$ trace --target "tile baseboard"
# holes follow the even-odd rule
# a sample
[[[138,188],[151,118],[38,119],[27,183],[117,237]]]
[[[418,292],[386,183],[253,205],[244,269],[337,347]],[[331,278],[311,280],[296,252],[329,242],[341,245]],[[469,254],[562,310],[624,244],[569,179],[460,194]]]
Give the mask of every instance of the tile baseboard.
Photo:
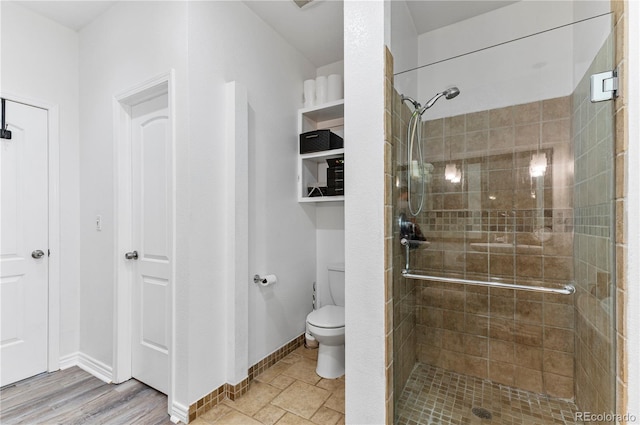
[[[302,334],[276,350],[252,366],[248,368],[247,378],[243,379],[240,383],[234,385],[226,383],[222,385],[189,406],[188,413],[189,422],[193,421],[217,405],[225,399],[236,400],[247,392],[249,388],[249,383],[277,362],[304,344],[305,336]]]

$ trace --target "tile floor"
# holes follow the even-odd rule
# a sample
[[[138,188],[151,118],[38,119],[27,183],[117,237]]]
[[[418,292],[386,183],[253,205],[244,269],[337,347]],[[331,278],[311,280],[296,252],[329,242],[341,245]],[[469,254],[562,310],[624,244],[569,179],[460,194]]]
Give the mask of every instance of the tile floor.
[[[247,393],[234,401],[226,400],[190,423],[196,425],[258,425],[262,424],[293,425],[327,425],[344,424],[345,402],[344,376],[335,380],[323,379],[315,373],[317,351],[300,347],[268,369],[251,382]]]
[[[396,416],[396,425],[458,424],[545,425],[559,424],[572,425],[581,423],[574,420],[576,407],[573,403],[494,383],[488,380],[458,374],[428,365],[418,363],[414,368],[398,401]],[[475,415],[471,410],[476,407],[483,408],[491,413],[493,419],[483,419]]]

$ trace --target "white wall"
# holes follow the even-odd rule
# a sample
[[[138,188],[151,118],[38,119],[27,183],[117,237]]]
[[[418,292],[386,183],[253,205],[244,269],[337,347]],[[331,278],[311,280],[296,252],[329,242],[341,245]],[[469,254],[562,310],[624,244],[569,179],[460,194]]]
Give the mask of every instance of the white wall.
[[[316,76],[328,76],[332,74],[338,74],[344,76],[344,60],[343,60],[332,63],[321,66],[316,69]]]
[[[432,96],[450,86],[457,85],[462,93],[452,102],[440,100],[435,108],[429,111],[427,118],[431,119],[569,95],[573,90],[573,33],[570,26],[562,29],[517,41],[423,68],[413,76],[419,80],[418,87],[420,102],[424,104]],[[573,12],[572,2],[543,2],[531,0],[524,0],[460,22],[423,34],[419,36],[419,65],[425,65],[522,37],[572,22]]]
[[[249,365],[254,364],[304,331],[305,319],[310,309],[311,285],[315,277],[315,213],[312,207],[298,205],[296,195],[296,112],[301,105],[303,80],[315,76],[315,67],[240,2],[192,2],[189,9],[189,61],[192,194],[191,296],[194,303],[208,304],[209,318],[191,323],[190,333],[204,340],[199,349],[191,353],[190,359],[200,365],[207,361],[212,371],[190,371],[194,384],[190,386],[190,394],[193,399],[212,389],[206,384],[215,381],[214,370],[219,368],[213,363],[218,357],[221,340],[214,325],[224,307],[224,299],[218,297],[223,287],[219,277],[225,266],[215,258],[227,248],[218,241],[225,230],[221,215],[224,211],[216,195],[219,189],[216,183],[224,180],[227,170],[220,160],[225,148],[220,137],[224,124],[223,82],[236,81],[247,89],[249,105],[249,275],[245,281],[232,283],[238,285],[249,285]],[[277,274],[279,281],[274,287],[262,288],[254,284],[251,277],[255,274]],[[196,373],[205,373],[199,379]]]
[[[318,307],[332,303],[328,289],[328,265],[338,263],[344,263],[344,203],[317,203],[315,209],[315,217],[316,233],[315,237],[316,247],[316,271],[314,280],[317,284]],[[328,76],[332,74],[342,75],[344,83],[344,60],[343,60],[321,66],[316,69],[316,76]],[[304,304],[310,307],[312,300],[304,300]]]
[[[418,35],[414,23],[405,0],[391,1],[390,10],[391,15],[390,42],[389,48],[394,58],[394,73],[400,72],[415,68],[418,64]],[[417,89],[417,80],[415,77],[415,72],[411,72],[404,74],[396,75],[394,79],[394,86],[398,92],[407,96],[415,98],[418,96]]]
[[[333,304],[328,288],[328,268],[330,264],[341,263],[345,263],[345,213],[344,204],[340,203],[319,203],[316,207],[316,269],[317,295],[320,306],[329,304]],[[305,304],[310,307],[311,299],[305,300]]]
[[[123,254],[115,251],[114,214],[115,210],[114,143],[112,102],[115,95],[173,68],[176,76],[176,116],[175,125],[177,137],[176,161],[177,167],[177,249],[176,314],[178,334],[176,358],[178,367],[173,396],[180,403],[188,405],[188,329],[191,318],[198,313],[197,307],[189,304],[189,285],[190,271],[188,265],[189,198],[190,186],[187,156],[189,152],[186,55],[187,51],[186,26],[187,4],[179,2],[119,2],[80,32],[80,148],[81,246],[80,349],[82,353],[108,366],[113,366],[114,280],[115,263]],[[94,219],[97,214],[102,215],[102,232],[95,231]]]
[[[573,65],[574,69],[573,76],[574,90],[580,82],[592,63],[594,58],[598,53],[611,32],[613,24],[611,15],[606,15],[598,18],[590,19],[587,21],[578,23],[572,26],[573,34]],[[611,8],[611,2],[608,0],[593,0],[589,1],[573,1],[573,19],[576,21],[609,13]]]
[[[345,201],[345,268],[346,302],[345,311],[346,351],[346,423],[371,424],[385,423],[386,380],[385,372],[384,211],[384,130],[383,126],[384,88],[385,4],[381,1],[344,1],[345,43],[345,132],[345,160],[349,166],[344,190],[348,197]]]
[[[607,12],[609,7],[609,1],[570,2],[566,1],[553,2],[524,0],[460,22],[423,34],[419,36],[419,65],[434,64],[401,76],[417,80],[419,100],[423,104],[432,96],[446,88],[455,85],[461,89],[461,95],[452,102],[439,101],[436,107],[429,111],[428,118],[432,119],[568,95],[572,93],[609,33],[611,17],[606,16],[529,37],[527,36]],[[517,39],[522,37],[526,38],[439,63],[446,59]]]
[[[299,206],[295,198],[296,110],[300,106],[302,81],[315,74],[315,68],[240,2],[144,3],[119,3],[81,33],[82,120],[83,202],[83,256],[82,351],[109,365],[113,348],[105,334],[110,335],[113,316],[113,196],[111,95],[171,68],[176,69],[177,187],[177,279],[176,283],[177,355],[178,365],[176,399],[186,406],[226,382],[226,298],[228,285],[249,285],[249,317],[247,321],[250,365],[303,332],[315,271],[315,214]],[[223,203],[228,166],[225,162],[225,83],[229,81],[236,81],[247,89],[249,103],[250,237],[250,273],[277,273],[279,284],[266,290],[255,286],[248,275],[242,282],[229,282],[225,259],[226,207]],[[103,214],[104,231],[96,233],[91,223],[95,214]]]
[[[2,66],[0,92],[59,106],[60,230],[60,252],[52,255],[59,255],[60,262],[60,357],[77,352],[79,347],[79,266],[78,259],[80,255],[79,225],[78,100],[79,93],[78,76],[78,37],[75,32],[38,15],[12,2],[1,2],[1,48]]]

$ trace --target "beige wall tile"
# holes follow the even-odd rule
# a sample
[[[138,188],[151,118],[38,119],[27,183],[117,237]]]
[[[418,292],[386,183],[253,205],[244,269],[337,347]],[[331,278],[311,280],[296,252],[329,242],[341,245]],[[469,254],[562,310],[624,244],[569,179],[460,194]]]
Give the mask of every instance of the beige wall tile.
[[[465,325],[464,313],[447,310],[443,310],[443,328],[454,331],[460,332],[464,331]]]
[[[515,324],[513,320],[496,318],[492,317],[489,324],[489,334],[492,339],[514,342]]]
[[[544,378],[546,386],[547,393],[555,397],[563,398],[565,399],[572,398],[574,394],[574,382],[573,378],[554,374],[550,373],[545,373]]]
[[[544,315],[545,325],[550,326],[571,329],[574,327],[574,307],[570,305],[548,303],[545,306]]]
[[[513,107],[504,107],[506,108],[494,109],[489,111],[489,124],[490,128],[494,128],[512,126],[513,124]]]
[[[573,331],[567,329],[563,329],[548,327],[544,327],[544,347],[547,349],[572,353],[574,349],[574,338]]]
[[[514,122],[517,126],[519,124],[534,123],[538,123],[541,119],[541,102],[533,102],[514,106],[513,109]]]
[[[477,357],[469,355],[464,355],[464,370],[467,371],[466,373],[476,377],[483,378],[488,378],[488,360],[485,358]]]
[[[515,369],[515,385],[519,388],[525,389],[532,392],[541,393],[543,392],[543,386],[542,373],[538,370],[529,369],[522,367],[516,365]]]
[[[563,281],[572,279],[573,275],[573,259],[570,257],[559,257],[547,256],[543,258],[544,275],[545,279],[558,280]]]
[[[542,117],[543,121],[557,120],[563,118],[569,118],[571,113],[571,97],[567,96],[558,98],[545,100],[542,101]]]
[[[467,313],[465,316],[465,332],[475,335],[483,337],[489,337],[489,318],[486,316],[480,316],[475,314],[471,314]]]
[[[465,115],[457,115],[459,116],[447,117],[444,120],[444,136],[464,135],[465,131],[465,122],[466,120]]]
[[[522,367],[539,371],[543,370],[542,351],[542,347],[531,346],[520,344],[515,344],[515,364]]]
[[[516,305],[515,320],[518,321],[534,323],[541,324],[543,316],[543,303],[525,300],[516,300]]]
[[[570,135],[571,123],[569,119],[565,118],[560,120],[544,122],[542,125],[542,143],[545,144],[570,143]]]
[[[488,356],[488,339],[480,336],[465,334],[464,337],[464,353],[472,356],[487,358]]]
[[[519,125],[515,127],[515,134],[514,145],[517,147],[529,147],[533,150],[537,148],[540,140],[541,128],[540,123],[533,123],[535,124]]]
[[[515,385],[515,365],[511,363],[505,363],[494,361],[489,361],[489,379],[495,382],[511,386]]]
[[[511,297],[504,297],[492,296],[490,300],[490,309],[491,317],[505,318],[510,319],[514,319],[515,305],[515,300]],[[502,256],[505,257],[510,257],[508,256]]]
[[[521,344],[538,347],[542,345],[543,341],[543,327],[538,325],[531,324],[519,322],[515,322],[515,327],[514,342]]]
[[[515,131],[513,127],[505,127],[501,128],[491,129],[489,133],[489,149],[493,151],[499,151],[510,150],[513,148],[515,141]]]
[[[513,342],[491,339],[489,342],[489,358],[493,361],[497,361],[503,363],[508,363],[513,364],[515,360],[515,347]]]

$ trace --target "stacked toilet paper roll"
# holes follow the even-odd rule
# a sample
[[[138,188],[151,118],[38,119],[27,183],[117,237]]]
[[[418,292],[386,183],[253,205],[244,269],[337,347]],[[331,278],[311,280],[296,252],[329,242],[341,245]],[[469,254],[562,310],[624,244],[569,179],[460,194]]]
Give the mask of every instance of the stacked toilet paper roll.
[[[305,80],[303,85],[304,101],[304,107],[307,108],[342,99],[344,98],[343,79],[341,74],[332,74],[328,76],[319,76],[314,79]]]
[[[318,76],[315,81],[316,89],[316,104],[321,105],[327,102],[328,90],[328,82],[326,76]]]
[[[304,101],[304,107],[306,108],[314,106],[316,103],[316,81],[313,79],[309,79],[304,81],[303,85]]]
[[[342,76],[338,74],[332,74],[328,76],[328,88],[327,101],[333,101],[343,99],[344,95],[343,91],[343,87]]]

